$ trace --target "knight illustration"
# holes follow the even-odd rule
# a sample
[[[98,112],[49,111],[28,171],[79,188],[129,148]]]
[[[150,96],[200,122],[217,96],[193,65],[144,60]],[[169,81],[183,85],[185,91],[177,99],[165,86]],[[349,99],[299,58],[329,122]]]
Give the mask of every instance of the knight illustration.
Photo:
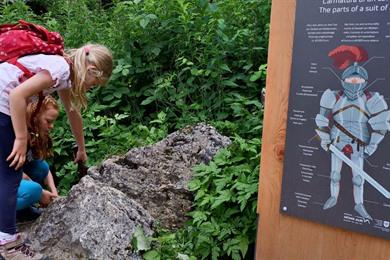
[[[364,159],[370,157],[375,151],[389,129],[389,120],[390,112],[384,97],[377,92],[368,92],[368,73],[361,63],[367,61],[368,57],[367,53],[362,47],[342,45],[329,52],[329,57],[333,59],[335,66],[343,71],[340,78],[342,90],[328,89],[323,93],[320,102],[320,111],[316,116],[315,120],[317,127],[316,132],[321,141],[321,147],[326,151],[331,151],[330,196],[323,206],[324,211],[336,206],[340,188],[341,171],[343,163],[352,168],[353,195],[355,204],[354,209],[361,217],[372,220],[363,203],[364,184],[366,180],[386,197],[390,198],[389,192],[367,173],[363,169]]]

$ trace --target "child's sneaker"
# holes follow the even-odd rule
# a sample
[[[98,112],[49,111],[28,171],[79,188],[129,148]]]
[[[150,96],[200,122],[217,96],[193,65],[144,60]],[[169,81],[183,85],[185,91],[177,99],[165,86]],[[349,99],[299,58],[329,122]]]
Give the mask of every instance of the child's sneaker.
[[[38,253],[31,249],[29,245],[25,243],[21,236],[19,235],[18,235],[16,240],[3,245],[0,245],[0,259],[9,260],[41,260],[46,259],[43,255]]]

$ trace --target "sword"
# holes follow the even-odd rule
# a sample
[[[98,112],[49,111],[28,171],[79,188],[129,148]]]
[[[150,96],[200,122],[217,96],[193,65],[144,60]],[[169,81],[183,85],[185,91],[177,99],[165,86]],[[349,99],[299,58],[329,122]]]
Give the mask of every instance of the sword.
[[[369,183],[377,190],[387,198],[390,199],[390,192],[387,190],[380,184],[374,179],[369,175],[361,168],[352,161],[346,156],[338,149],[332,144],[330,144],[329,149],[329,150],[345,163],[353,169],[355,170]]]

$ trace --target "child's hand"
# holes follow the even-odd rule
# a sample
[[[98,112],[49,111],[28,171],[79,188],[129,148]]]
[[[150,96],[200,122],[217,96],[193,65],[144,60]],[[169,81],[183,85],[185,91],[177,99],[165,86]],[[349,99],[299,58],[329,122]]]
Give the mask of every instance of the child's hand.
[[[43,190],[42,193],[40,201],[41,206],[43,207],[47,207],[53,200],[53,199],[57,197],[59,195],[56,195],[46,190]]]
[[[27,138],[25,139],[16,138],[14,142],[13,149],[11,153],[7,158],[7,161],[13,161],[10,163],[10,167],[15,167],[15,171],[19,169],[24,165],[26,157],[27,147]]]
[[[53,189],[52,187],[51,192],[54,198],[58,197],[58,192],[56,188]]]
[[[84,151],[78,150],[75,157],[74,162],[74,163],[81,162],[86,162],[88,158],[86,153],[84,149]]]

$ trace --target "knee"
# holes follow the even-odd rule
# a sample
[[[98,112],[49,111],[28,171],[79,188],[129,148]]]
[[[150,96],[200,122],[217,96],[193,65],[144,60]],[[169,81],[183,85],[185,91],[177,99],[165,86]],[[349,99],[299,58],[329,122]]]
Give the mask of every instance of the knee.
[[[42,193],[42,187],[39,183],[33,182],[33,185],[31,185],[30,190],[31,198],[35,201],[39,201],[41,197]]]
[[[42,193],[42,188],[40,184],[33,181],[22,181],[19,188],[18,192],[17,205],[17,210],[22,209],[32,205],[32,204],[36,203],[40,200]]]
[[[354,176],[352,180],[354,185],[358,186],[362,186],[363,182],[363,178],[359,175],[355,175],[357,176]]]
[[[331,174],[331,181],[334,183],[338,183],[340,181],[341,177],[341,176],[340,172],[334,171],[332,171]]]

